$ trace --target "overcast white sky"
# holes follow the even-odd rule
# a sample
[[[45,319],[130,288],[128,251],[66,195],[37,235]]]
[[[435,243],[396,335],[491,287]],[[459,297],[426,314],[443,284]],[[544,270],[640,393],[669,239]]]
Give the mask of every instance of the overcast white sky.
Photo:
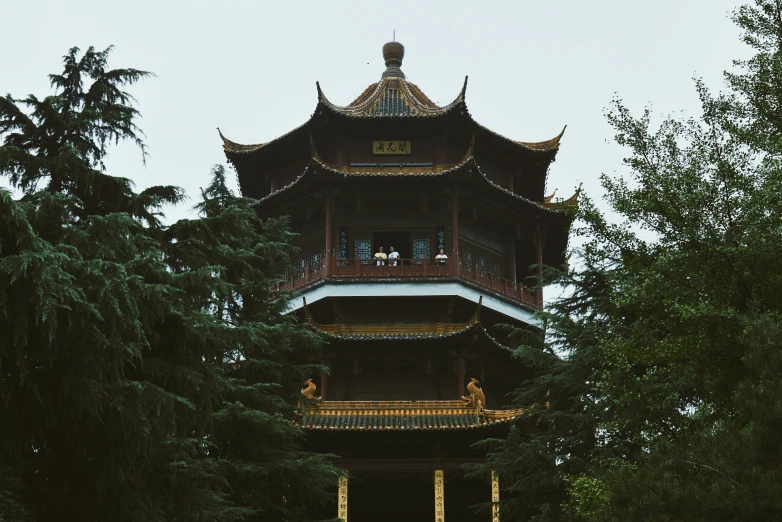
[[[465,75],[470,75],[466,102],[476,121],[508,137],[525,141],[549,140],[569,125],[549,178],[549,189],[560,188],[558,196],[569,196],[581,181],[590,195],[599,196],[598,175],[621,171],[622,149],[611,143],[612,133],[603,113],[615,92],[638,113],[650,101],[659,116],[683,110],[692,115],[699,113],[692,78],[699,75],[716,91],[722,86],[721,74],[734,59],[750,55],[728,15],[741,2],[737,0],[638,0],[450,1],[207,2],[139,1],[132,2],[0,0],[5,45],[0,55],[0,93],[22,97],[30,93],[42,96],[50,93],[46,74],[60,71],[61,57],[71,46],[116,46],[110,66],[148,69],[159,76],[134,87],[151,155],[145,168],[130,145],[117,148],[108,162],[109,172],[134,179],[139,189],[156,183],[182,185],[194,201],[207,181],[211,164],[226,162],[216,127],[236,142],[255,143],[275,138],[306,121],[316,106],[316,79],[332,102],[346,105],[385,70],[380,49],[395,34],[407,49],[402,71],[432,99],[441,104],[450,102],[459,92]],[[193,202],[166,212],[172,219],[187,216]]]

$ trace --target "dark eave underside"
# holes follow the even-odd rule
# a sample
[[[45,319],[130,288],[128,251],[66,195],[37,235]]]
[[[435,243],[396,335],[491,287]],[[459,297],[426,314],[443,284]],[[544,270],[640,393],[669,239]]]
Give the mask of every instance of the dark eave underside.
[[[363,173],[350,173],[313,158],[303,173],[288,185],[259,200],[263,206],[278,202],[284,205],[284,201],[305,195],[308,190],[317,185],[335,187],[349,183],[352,187],[361,184],[361,188],[368,189],[386,179],[397,179],[429,181],[422,189],[434,189],[438,187],[463,186],[481,191],[512,209],[517,209],[526,214],[546,216],[555,221],[571,222],[571,214],[566,205],[561,208],[549,208],[540,203],[534,202],[510,191],[492,182],[482,171],[473,158],[470,157],[446,170],[435,172],[402,172],[392,169],[382,173],[371,172]]]
[[[232,162],[244,156],[252,156],[257,160],[261,160],[282,150],[290,145],[289,141],[304,138],[320,124],[328,122],[318,120],[338,120],[344,118],[356,120],[379,121],[389,121],[408,120],[417,116],[375,116],[371,117],[355,116],[348,116],[318,102],[314,112],[308,121],[286,133],[268,142],[256,144],[241,144],[229,139],[219,131],[226,157]],[[496,141],[520,152],[524,152],[550,155],[552,160],[559,147],[564,130],[557,136],[551,139],[540,142],[524,142],[512,140],[481,125],[473,119],[464,103],[459,103],[442,112],[425,118],[430,119],[445,119],[452,115],[462,118],[466,118],[466,133],[478,133],[480,141]]]

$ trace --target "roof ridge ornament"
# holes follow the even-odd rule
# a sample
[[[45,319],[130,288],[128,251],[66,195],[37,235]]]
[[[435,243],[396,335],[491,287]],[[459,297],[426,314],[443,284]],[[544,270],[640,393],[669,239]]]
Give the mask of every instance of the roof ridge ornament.
[[[457,99],[458,102],[464,103],[466,98],[466,93],[468,80],[468,76],[466,74],[463,86],[459,96]]]
[[[383,55],[387,69],[382,73],[382,78],[405,78],[405,76],[401,69],[401,67],[405,52],[404,46],[401,43],[394,41],[385,44],[382,49]]]

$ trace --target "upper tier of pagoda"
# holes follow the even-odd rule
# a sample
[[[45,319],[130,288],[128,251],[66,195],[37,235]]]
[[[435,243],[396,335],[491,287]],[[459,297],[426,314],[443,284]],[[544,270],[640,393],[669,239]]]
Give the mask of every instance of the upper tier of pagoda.
[[[328,100],[317,81],[318,104],[309,121],[288,133],[268,142],[253,144],[242,144],[232,141],[221,134],[226,154],[248,154],[269,146],[311,125],[312,121],[325,110],[334,114],[351,118],[430,118],[441,117],[451,114],[469,115],[466,103],[467,76],[457,97],[451,103],[439,107],[415,84],[407,80],[401,69],[402,60],[404,56],[404,46],[398,42],[389,42],[383,46],[383,54],[387,68],[379,81],[370,85],[354,100],[346,106],[337,105]],[[522,148],[537,151],[556,151],[565,130],[553,138],[538,142],[515,141],[495,133],[479,124],[469,117],[470,123],[478,130],[483,131]]]
[[[352,102],[343,106],[330,102],[317,82],[318,103],[310,119],[302,125],[279,137],[265,143],[241,144],[227,138],[220,132],[227,158],[236,166],[242,191],[247,196],[259,198],[267,194],[258,187],[263,175],[258,170],[277,168],[287,162],[291,167],[301,169],[292,177],[286,175],[276,189],[282,188],[300,174],[306,164],[299,164],[297,159],[313,140],[318,143],[321,154],[328,160],[328,142],[330,137],[352,132],[366,135],[375,123],[383,126],[384,132],[401,132],[407,136],[415,129],[436,135],[439,131],[448,145],[448,156],[462,157],[469,146],[473,145],[477,162],[482,164],[482,157],[495,164],[500,157],[505,170],[523,172],[523,177],[514,191],[533,201],[543,202],[548,166],[555,158],[564,130],[552,139],[536,142],[512,140],[490,130],[476,122],[469,113],[466,103],[467,77],[455,100],[445,105],[437,105],[416,85],[408,80],[401,68],[405,47],[399,42],[389,42],[382,47],[386,68],[379,81],[370,85]],[[330,162],[347,166],[356,163],[353,156],[337,158],[336,154]],[[426,160],[438,164],[437,157]]]

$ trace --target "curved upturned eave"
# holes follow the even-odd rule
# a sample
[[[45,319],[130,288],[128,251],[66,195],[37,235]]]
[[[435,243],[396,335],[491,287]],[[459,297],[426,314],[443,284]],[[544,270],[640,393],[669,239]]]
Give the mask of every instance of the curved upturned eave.
[[[469,117],[476,130],[484,133],[505,143],[522,150],[538,153],[554,153],[558,152],[561,141],[567,127],[566,124],[563,129],[558,135],[551,139],[539,142],[526,142],[514,140],[496,132],[478,123],[470,113]]]
[[[468,77],[466,77],[462,89],[456,98],[450,104],[439,106],[426,96],[418,86],[404,79],[390,77],[384,78],[366,88],[350,105],[342,106],[332,103],[325,95],[318,82],[316,84],[318,95],[318,108],[324,108],[334,114],[353,119],[397,119],[401,120],[423,118],[436,118],[449,115],[460,106],[466,107],[465,100]],[[411,114],[387,114],[374,112],[388,89],[388,84],[394,81],[399,82],[402,87],[402,103],[410,109]]]
[[[439,339],[449,338],[463,335],[477,329],[483,330],[480,320],[483,297],[481,296],[472,317],[468,321],[461,323],[442,323],[435,325],[423,324],[407,325],[352,325],[360,331],[348,332],[336,332],[330,330],[335,329],[343,325],[330,325],[320,323],[314,320],[304,297],[304,308],[306,324],[315,331],[330,338],[345,340],[406,340]],[[438,332],[424,331],[423,326],[430,327],[434,326],[441,327],[444,331]],[[398,331],[371,331],[380,328],[388,328],[395,329]],[[363,328],[363,333],[359,330]],[[405,329],[410,330],[405,333]]]
[[[568,198],[555,201],[552,202],[553,196],[545,198],[548,199],[541,204],[547,208],[554,208],[569,209],[572,211],[576,211],[579,206],[579,197],[581,193],[583,184],[580,184],[572,196]]]
[[[479,178],[484,183],[490,185],[492,189],[504,194],[504,197],[509,197],[533,206],[537,209],[553,214],[561,216],[565,216],[572,220],[571,213],[567,207],[551,206],[547,206],[540,202],[536,202],[515,193],[491,181],[480,168],[480,167],[473,157],[472,162],[480,175]]]
[[[452,332],[435,333],[367,333],[340,333],[330,332],[315,326],[313,330],[331,339],[364,341],[368,340],[381,341],[403,341],[443,339],[461,336],[469,333],[475,329],[481,327],[474,325],[466,325],[460,329]]]
[[[313,330],[330,339],[346,341],[408,341],[449,339],[474,333],[479,333],[487,340],[489,344],[508,354],[512,354],[515,350],[501,343],[488,333],[485,327],[480,324],[465,325],[461,330],[452,332],[436,334],[398,334],[394,333],[382,334],[340,334],[326,331],[317,326],[313,326]]]
[[[542,153],[557,151],[567,126],[565,126],[560,134],[551,139],[539,142],[527,142],[510,139],[478,123],[471,115],[466,104],[466,92],[468,77],[466,77],[463,86],[458,96],[451,103],[444,106],[436,106],[416,85],[404,80],[394,79],[405,84],[405,97],[416,101],[417,110],[429,111],[429,114],[403,114],[395,115],[377,114],[369,115],[359,112],[366,109],[375,107],[384,89],[384,85],[389,79],[383,79],[367,89],[375,87],[374,92],[368,95],[362,94],[356,100],[362,100],[359,107],[339,106],[330,102],[323,92],[318,82],[316,82],[318,102],[313,113],[307,121],[290,131],[267,142],[252,144],[242,144],[229,139],[217,128],[228,160],[257,152],[297,134],[303,134],[311,125],[313,120],[324,111],[351,119],[380,119],[395,120],[426,119],[444,117],[456,113],[466,116],[473,127],[473,131],[478,131],[498,139],[521,150]]]
[[[468,154],[463,161],[446,170],[430,173],[410,173],[389,171],[384,173],[353,173],[342,170],[337,166],[329,165],[317,157],[313,156],[302,174],[289,184],[258,200],[262,203],[269,201],[290,190],[301,183],[314,172],[316,167],[329,174],[338,176],[343,179],[350,178],[360,179],[373,178],[410,178],[421,177],[446,179],[465,169],[469,172],[474,168],[478,175],[474,177],[490,189],[500,194],[509,201],[522,204],[526,207],[550,216],[565,217],[570,220],[570,212],[563,208],[548,208],[541,203],[536,202],[510,191],[491,181],[480,168],[472,154]]]
[[[280,142],[296,134],[304,134],[310,125],[314,117],[314,114],[306,122],[284,134],[267,142],[256,144],[248,144],[244,145],[233,141],[224,136],[218,127],[218,131],[223,142],[223,146],[224,152],[229,160],[238,157],[251,154],[267,148],[272,145]]]

